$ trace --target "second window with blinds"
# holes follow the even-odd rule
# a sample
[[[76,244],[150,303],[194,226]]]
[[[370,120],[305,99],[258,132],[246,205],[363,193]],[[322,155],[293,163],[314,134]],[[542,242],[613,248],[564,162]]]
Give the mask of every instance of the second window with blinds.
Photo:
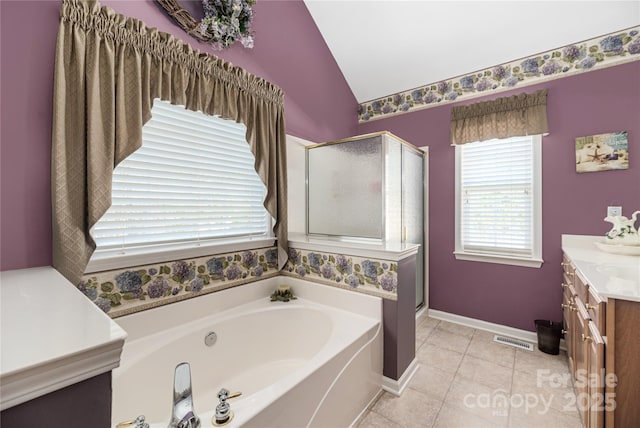
[[[242,124],[192,111],[165,101],[155,100],[152,110],[152,118],[142,129],[142,147],[118,165],[113,172],[112,205],[91,231],[98,246],[85,272],[91,272],[233,251],[237,251],[273,245],[274,239],[271,230],[272,219],[263,205],[266,189],[254,168],[255,159],[245,138],[246,127]]]
[[[541,164],[541,136],[536,135],[475,142],[456,146],[456,208],[455,259],[534,267],[540,267],[542,263]]]

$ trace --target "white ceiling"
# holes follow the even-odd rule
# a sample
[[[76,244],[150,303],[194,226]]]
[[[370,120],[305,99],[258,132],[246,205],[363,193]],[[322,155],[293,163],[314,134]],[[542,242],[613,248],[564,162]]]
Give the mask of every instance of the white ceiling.
[[[307,7],[359,103],[468,73],[638,25],[640,24],[640,1],[537,1],[513,0],[509,1],[353,0],[304,0]]]

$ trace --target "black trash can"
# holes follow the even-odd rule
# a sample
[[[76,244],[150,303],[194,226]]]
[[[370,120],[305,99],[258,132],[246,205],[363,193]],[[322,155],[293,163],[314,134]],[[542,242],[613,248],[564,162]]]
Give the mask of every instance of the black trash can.
[[[546,320],[535,320],[538,342],[538,349],[543,352],[548,354],[557,355],[559,354],[559,345],[562,334],[563,327],[563,323]]]

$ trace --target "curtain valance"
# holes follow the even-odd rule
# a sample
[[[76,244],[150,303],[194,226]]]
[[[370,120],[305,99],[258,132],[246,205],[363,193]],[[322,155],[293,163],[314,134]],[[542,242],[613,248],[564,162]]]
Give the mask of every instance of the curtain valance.
[[[145,26],[142,21],[121,15],[95,1],[63,0],[55,61],[52,155],[53,264],[69,281],[78,282],[95,248],[90,230],[111,205],[112,169],[142,145],[142,126],[150,119],[153,100],[159,98],[194,110],[244,123],[247,128],[246,138],[255,157],[256,170],[267,188],[265,207],[275,220],[274,232],[278,241],[280,264],[287,261],[286,167],[285,128],[282,89],[214,56],[197,51],[170,35]]]
[[[454,145],[486,140],[516,136],[543,134],[548,133],[546,106],[547,90],[543,89],[530,94],[523,93],[509,97],[504,97],[489,101],[463,106],[453,107],[451,113],[451,144]]]

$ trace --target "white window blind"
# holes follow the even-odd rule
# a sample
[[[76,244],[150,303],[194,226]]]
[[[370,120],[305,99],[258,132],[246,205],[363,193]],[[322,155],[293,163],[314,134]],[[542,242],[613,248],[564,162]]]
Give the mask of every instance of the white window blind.
[[[152,111],[152,119],[144,126],[142,147],[118,165],[113,175],[112,206],[91,231],[99,249],[127,248],[170,243],[262,236],[270,236],[270,217],[263,205],[266,190],[254,168],[254,157],[245,138],[246,127],[233,121],[210,116],[156,99]]]
[[[539,136],[527,136],[471,143],[457,147],[458,165],[458,215],[456,253],[502,256],[509,258],[540,259],[539,202],[539,162],[536,158],[535,138],[539,140]]]

